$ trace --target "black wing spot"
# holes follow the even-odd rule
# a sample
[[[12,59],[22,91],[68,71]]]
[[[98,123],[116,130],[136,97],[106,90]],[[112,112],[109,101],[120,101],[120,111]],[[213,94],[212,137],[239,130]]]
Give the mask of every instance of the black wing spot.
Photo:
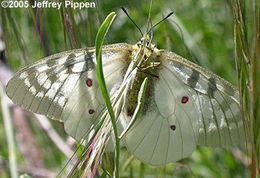
[[[95,67],[95,63],[93,61],[93,53],[87,52],[84,57],[85,61],[86,70],[88,71],[94,69]]]
[[[65,64],[64,62],[64,66],[68,69],[67,73],[70,74],[74,73],[72,70],[72,69],[74,65],[75,64],[71,61],[74,60],[75,60],[76,56],[76,55],[72,53],[73,54],[69,54],[67,58]]]
[[[88,110],[89,114],[92,114],[96,111],[94,109],[90,109]]]
[[[176,125],[171,125],[170,127],[174,132],[176,129]]]
[[[214,92],[217,90],[216,81],[214,78],[210,78],[209,81],[207,93],[210,98],[212,98],[214,96]]]
[[[198,71],[194,70],[192,70],[192,74],[191,75],[187,80],[188,85],[193,88],[195,88],[198,81],[200,77],[200,75]]]

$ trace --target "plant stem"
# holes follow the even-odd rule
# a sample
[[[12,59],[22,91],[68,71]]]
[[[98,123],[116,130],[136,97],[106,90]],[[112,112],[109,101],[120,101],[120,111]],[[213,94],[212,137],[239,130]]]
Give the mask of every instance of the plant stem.
[[[2,85],[0,83],[0,90],[1,104],[3,116],[5,131],[6,131],[7,141],[9,156],[10,169],[11,177],[14,178],[18,178],[18,174],[17,167],[16,158],[15,143],[14,139],[13,128],[10,113],[7,105],[5,99],[6,96]]]

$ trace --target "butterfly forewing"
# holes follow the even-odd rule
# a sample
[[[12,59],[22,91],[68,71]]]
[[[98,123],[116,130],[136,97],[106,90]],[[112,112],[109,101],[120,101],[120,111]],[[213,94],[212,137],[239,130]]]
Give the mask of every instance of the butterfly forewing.
[[[200,127],[199,131],[200,135],[198,144],[208,146],[221,146],[242,145],[245,139],[244,125],[242,120],[241,115],[239,104],[239,96],[238,92],[231,84],[212,73],[206,70],[171,52],[167,52],[161,57],[168,60],[164,60],[165,67],[169,68],[172,72],[174,76],[175,75],[190,88],[196,91],[197,95],[195,103],[200,112],[201,115],[199,123]]]
[[[96,78],[96,65],[95,52],[94,47],[64,52],[48,57],[34,64],[27,66],[17,73],[15,75],[9,82],[7,86],[7,95],[17,104],[33,112],[46,115],[51,118],[66,122],[65,123],[65,129],[67,133],[77,139],[80,140],[89,129],[97,115],[105,108],[101,97]],[[102,55],[103,59],[103,67],[105,80],[109,91],[117,84],[119,85],[129,62],[128,57],[132,47],[126,44],[116,44],[104,46]]]

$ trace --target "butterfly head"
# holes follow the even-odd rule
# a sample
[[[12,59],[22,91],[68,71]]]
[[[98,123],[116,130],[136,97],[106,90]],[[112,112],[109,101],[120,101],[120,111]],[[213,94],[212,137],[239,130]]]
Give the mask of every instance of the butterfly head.
[[[151,35],[145,34],[137,44],[139,47],[143,46],[141,47],[146,47],[152,49],[156,46],[153,44],[152,43],[152,38],[149,36]]]

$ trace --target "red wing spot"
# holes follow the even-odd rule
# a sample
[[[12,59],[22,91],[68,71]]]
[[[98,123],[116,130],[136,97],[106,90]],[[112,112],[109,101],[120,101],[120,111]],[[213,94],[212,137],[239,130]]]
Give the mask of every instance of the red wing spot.
[[[86,85],[89,87],[93,86],[92,85],[92,79],[89,79],[89,77],[86,81]]]
[[[171,125],[170,127],[173,131],[176,130],[176,126],[175,125]]]
[[[185,104],[188,102],[189,98],[188,96],[183,96],[181,101],[184,105]]]
[[[90,109],[88,110],[89,114],[92,114],[96,111],[94,109]]]

